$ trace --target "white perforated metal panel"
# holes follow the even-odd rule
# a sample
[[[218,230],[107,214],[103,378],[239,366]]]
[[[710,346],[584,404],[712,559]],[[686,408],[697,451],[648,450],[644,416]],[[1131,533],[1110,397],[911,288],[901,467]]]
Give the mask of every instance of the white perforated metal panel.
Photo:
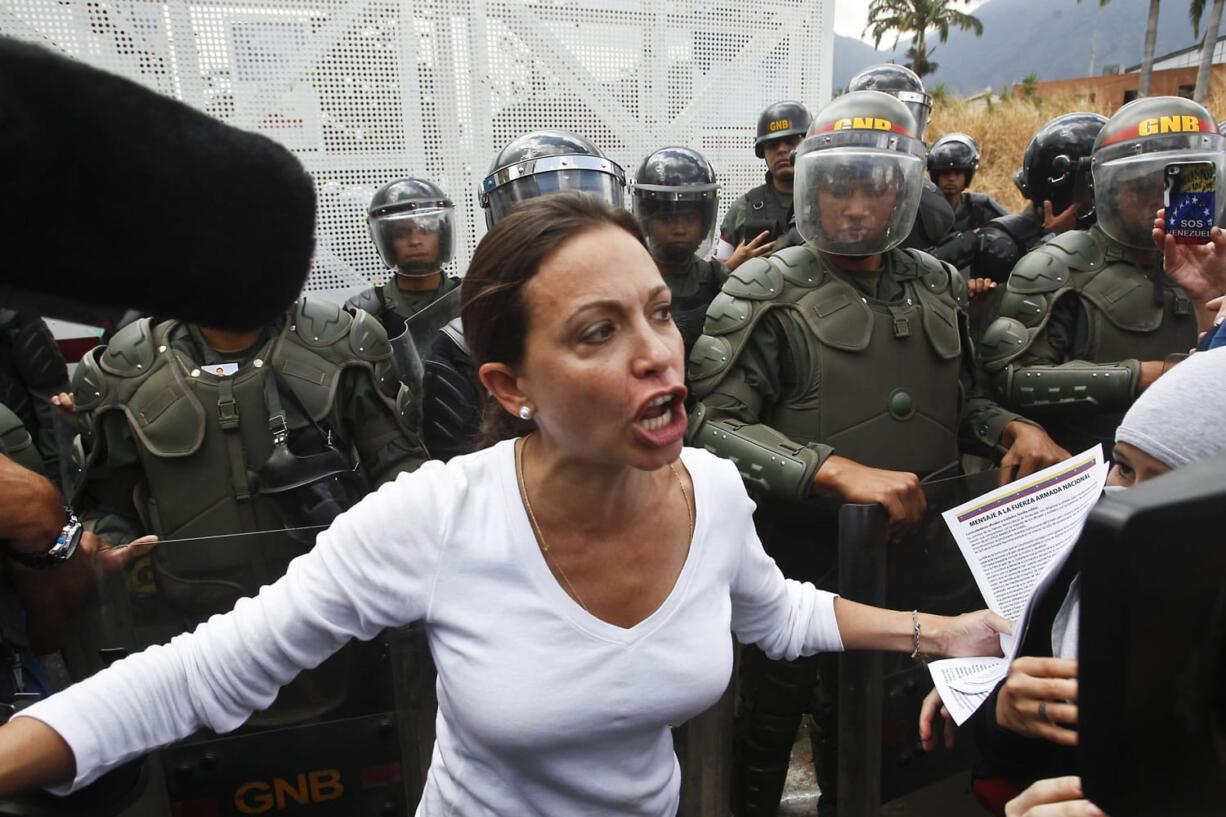
[[[721,207],[762,180],[764,165],[752,155],[753,130],[761,108],[781,98],[798,98],[814,108],[830,98],[833,0],[588,0],[247,0],[241,3],[134,0],[3,0],[0,4],[0,34],[37,42],[182,100],[229,123],[263,133],[293,150],[316,181],[319,201],[315,259],[307,290],[339,296],[383,278],[382,265],[367,235],[363,211],[375,188],[397,176],[420,175],[438,182],[457,204],[456,270],[461,273],[486,227],[475,192],[496,152],[514,137],[542,127],[573,130],[592,139],[631,175],[647,152],[673,143],[698,148],[716,167],[723,187]]]

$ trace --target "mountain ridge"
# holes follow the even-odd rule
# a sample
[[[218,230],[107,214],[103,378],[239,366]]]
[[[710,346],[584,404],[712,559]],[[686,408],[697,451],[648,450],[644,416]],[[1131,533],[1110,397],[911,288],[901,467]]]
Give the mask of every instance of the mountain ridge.
[[[942,85],[955,94],[967,96],[989,88],[999,90],[1034,73],[1040,81],[1101,74],[1105,65],[1118,64],[1123,69],[1141,62],[1148,0],[1114,0],[1102,8],[1093,0],[991,0],[972,11],[983,22],[983,36],[977,38],[971,32],[951,31],[947,43],[929,41],[938,70],[923,79],[930,89]],[[843,89],[858,70],[879,62],[905,62],[909,39],[900,40],[897,48],[874,49],[872,45],[848,36],[834,35],[833,89]],[[1169,4],[1161,9],[1155,53],[1157,57],[1196,44],[1185,5]],[[889,47],[892,39],[882,40]]]

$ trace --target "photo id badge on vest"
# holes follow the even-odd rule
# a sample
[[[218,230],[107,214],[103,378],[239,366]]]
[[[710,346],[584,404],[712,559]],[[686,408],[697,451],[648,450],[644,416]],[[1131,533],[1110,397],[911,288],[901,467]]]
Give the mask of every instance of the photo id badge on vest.
[[[232,376],[238,372],[240,365],[236,362],[229,362],[231,363],[212,364],[202,367],[204,370],[218,378],[223,378]]]
[[[1210,231],[1215,224],[1216,204],[1216,170],[1213,162],[1181,162],[1168,164],[1165,169],[1165,227],[1167,234],[1173,236],[1177,244],[1207,244],[1210,240]]]

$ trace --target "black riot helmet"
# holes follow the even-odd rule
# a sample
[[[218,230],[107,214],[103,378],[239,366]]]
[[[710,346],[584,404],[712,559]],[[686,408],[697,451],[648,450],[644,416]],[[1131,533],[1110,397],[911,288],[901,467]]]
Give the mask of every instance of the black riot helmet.
[[[653,256],[666,263],[681,263],[695,254],[704,255],[712,243],[719,200],[718,193],[719,188],[713,168],[701,154],[687,147],[666,147],[652,153],[643,160],[631,186],[631,207],[644,232]]]
[[[482,182],[480,200],[485,211],[487,226],[492,228],[517,202],[553,193],[570,190],[596,195],[614,207],[623,207],[625,175],[621,167],[607,158],[590,140],[572,133],[553,130],[531,132],[514,140],[495,157],[488,174]]]
[[[873,65],[863,70],[851,79],[848,86],[848,92],[867,90],[880,91],[896,97],[907,106],[916,123],[916,138],[923,140],[924,131],[929,120],[932,107],[931,98],[925,91],[924,86],[918,75],[904,66],[891,63]]]
[[[1020,192],[1042,213],[1045,202],[1051,201],[1054,214],[1062,213],[1074,202],[1078,203],[1078,227],[1084,230],[1094,223],[1095,215],[1089,161],[1095,140],[1107,121],[1106,117],[1090,112],[1073,112],[1058,117],[1045,124],[1032,138],[1024,153],[1022,167],[1015,176],[1014,181]]]
[[[376,191],[368,207],[368,227],[372,240],[384,261],[398,276],[421,277],[435,273],[454,256],[453,203],[439,187],[428,180],[417,178],[404,178],[390,182]]]
[[[764,142],[795,135],[803,137],[809,129],[812,119],[810,112],[805,105],[796,101],[780,101],[769,106],[759,116],[754,146],[755,154],[758,158],[764,158]]]
[[[927,166],[930,178],[934,183],[938,183],[938,177],[941,172],[961,171],[966,174],[965,185],[969,187],[980,162],[980,152],[974,139],[965,133],[955,132],[940,137],[933,145],[928,154]]]

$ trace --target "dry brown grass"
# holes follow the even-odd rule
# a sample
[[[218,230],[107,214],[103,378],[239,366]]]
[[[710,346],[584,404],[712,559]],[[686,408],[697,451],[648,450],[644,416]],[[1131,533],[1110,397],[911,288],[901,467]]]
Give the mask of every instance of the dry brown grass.
[[[1006,99],[991,106],[978,102],[967,102],[953,99],[936,102],[925,136],[930,145],[944,133],[959,131],[969,134],[978,142],[981,152],[981,163],[971,189],[989,193],[1013,213],[1024,207],[1024,201],[1012,182],[1012,176],[1020,166],[1024,151],[1031,137],[1043,124],[1064,113],[1081,110],[1094,111],[1109,115],[1104,106],[1076,96],[1028,100],[1017,97]],[[1206,106],[1210,112],[1226,112],[1226,92],[1217,91],[1209,96]]]

